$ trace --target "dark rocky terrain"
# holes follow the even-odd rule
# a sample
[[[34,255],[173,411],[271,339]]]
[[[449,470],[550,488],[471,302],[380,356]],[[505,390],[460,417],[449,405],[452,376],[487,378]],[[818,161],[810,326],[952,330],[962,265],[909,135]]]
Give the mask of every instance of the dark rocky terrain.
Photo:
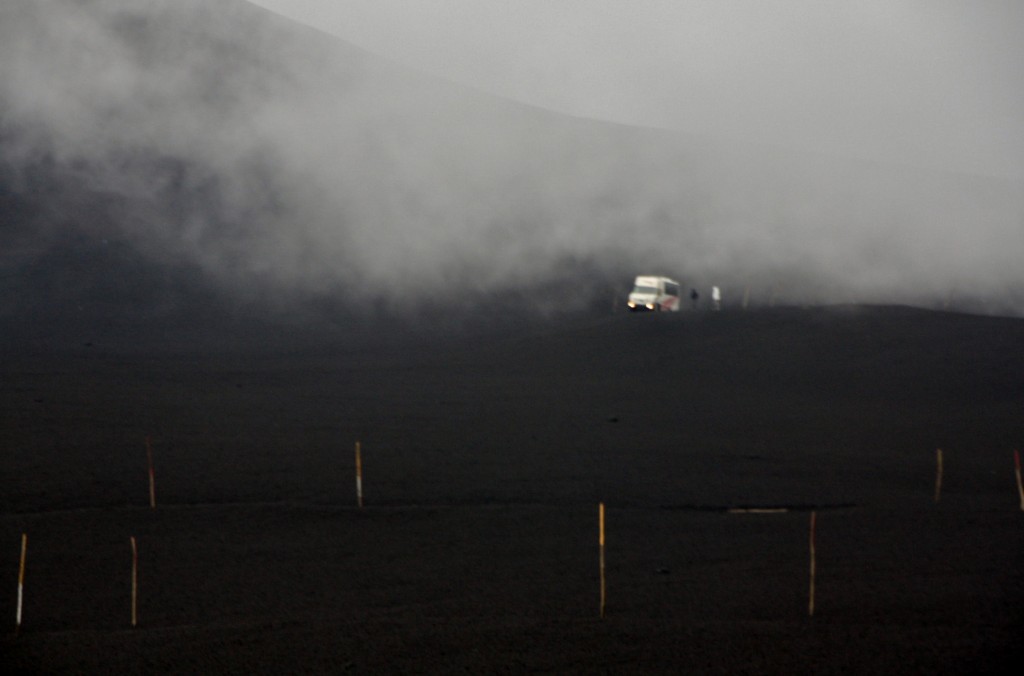
[[[448,336],[390,324],[375,340],[340,329],[311,335],[292,325],[257,337],[254,329],[202,336],[95,334],[91,341],[48,348],[31,342],[6,346],[0,369],[4,490],[0,502],[1,577],[13,621],[20,535],[29,534],[23,627],[2,637],[3,662],[17,673],[544,672],[635,673],[987,673],[1020,656],[1023,549],[1012,456],[1021,439],[1024,321],[897,308],[840,306],[648,315],[610,313],[497,327],[467,326]],[[598,618],[597,503],[607,504],[607,613]],[[817,611],[808,617],[808,522],[817,514]],[[130,628],[130,536],[139,541],[139,626]],[[149,509],[145,440],[152,437],[158,506]],[[356,507],[353,447],[362,443],[365,505]],[[937,447],[945,452],[941,500],[934,502]],[[730,513],[730,508],[786,508],[782,513]]]

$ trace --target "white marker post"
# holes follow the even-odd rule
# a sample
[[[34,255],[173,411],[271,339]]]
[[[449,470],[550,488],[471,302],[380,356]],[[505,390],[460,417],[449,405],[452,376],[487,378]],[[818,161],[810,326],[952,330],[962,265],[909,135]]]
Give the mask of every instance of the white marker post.
[[[357,503],[359,509],[363,507],[362,473],[361,458],[361,445],[358,440],[355,444],[355,461],[356,481]]]
[[[1022,484],[1021,463],[1019,450],[1015,449],[1014,453],[1015,465],[1015,470],[1016,480],[1020,502],[1020,507],[1023,512],[1024,510],[1024,484]]]
[[[600,583],[600,600],[599,617],[605,618],[606,596],[605,557],[605,508],[602,501],[599,505],[599,561]]]
[[[150,505],[153,510],[156,506],[155,491],[155,476],[151,440],[149,436],[147,436],[145,442],[146,443],[149,481],[149,489]]]
[[[22,620],[23,594],[27,544],[27,533],[22,533],[17,596],[16,621],[16,627],[15,634],[17,635],[20,631]]]
[[[813,617],[815,608],[815,589],[816,567],[815,526],[816,528],[816,511],[812,511],[810,515],[809,544],[810,567],[809,574],[809,604],[808,609],[809,617]]]
[[[137,545],[135,537],[131,535],[130,541],[132,556],[131,583],[131,626],[134,628],[137,624],[138,573],[137,552]]]

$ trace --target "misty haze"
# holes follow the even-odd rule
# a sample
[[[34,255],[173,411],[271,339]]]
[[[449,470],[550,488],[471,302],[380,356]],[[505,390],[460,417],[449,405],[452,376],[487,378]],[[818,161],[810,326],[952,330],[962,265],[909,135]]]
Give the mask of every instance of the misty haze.
[[[790,302],[906,303],[1014,313],[1021,307],[1024,201],[1021,180],[837,156],[789,147],[580,119],[505,100],[406,68],[243,2],[89,0],[82,2],[12,0],[0,12],[0,95],[2,106],[3,265],[7,281],[46,264],[46,252],[71,241],[121,243],[157,270],[184,271],[232,297],[286,303],[305,297],[404,311],[422,305],[478,304],[494,293],[543,298],[536,290],[555,283],[575,286],[568,298],[542,299],[544,312],[607,304],[611,295],[627,289],[633,274],[659,271],[697,288],[723,287],[727,301],[747,292],[756,304],[775,296]],[[14,311],[9,297],[0,311]]]

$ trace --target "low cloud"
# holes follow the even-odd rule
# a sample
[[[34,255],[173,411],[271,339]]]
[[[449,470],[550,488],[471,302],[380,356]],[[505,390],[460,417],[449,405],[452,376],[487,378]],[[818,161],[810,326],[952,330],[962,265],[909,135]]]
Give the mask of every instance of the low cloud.
[[[689,284],[777,290],[794,300],[935,303],[951,296],[988,299],[1001,312],[1023,300],[1024,192],[1019,182],[835,157],[578,119],[505,101],[409,71],[242,2],[226,0],[8,0],[0,11],[0,145],[7,193],[25,201],[41,175],[88,199],[66,201],[65,211],[99,203],[96,214],[68,212],[33,221],[35,227],[67,228],[126,240],[157,262],[193,265],[221,287],[242,295],[331,296],[397,308],[544,286],[576,265],[613,279],[641,272],[664,272]],[[576,281],[585,302],[589,280]]]

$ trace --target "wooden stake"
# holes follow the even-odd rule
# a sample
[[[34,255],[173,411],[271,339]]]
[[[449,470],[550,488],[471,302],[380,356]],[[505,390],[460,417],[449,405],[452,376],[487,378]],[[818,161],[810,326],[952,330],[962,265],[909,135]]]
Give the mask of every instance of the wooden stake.
[[[17,594],[16,623],[15,635],[19,634],[22,621],[23,593],[25,569],[27,545],[27,534],[23,532],[21,540],[21,547]]]
[[[601,618],[605,618],[606,596],[605,557],[605,508],[602,501],[599,505],[599,560],[600,582],[600,610],[599,614]]]
[[[361,460],[361,445],[359,441],[355,442],[355,457],[356,479],[357,504],[359,508],[363,507],[362,477]]]
[[[134,628],[137,624],[137,600],[138,578],[137,551],[137,545],[135,537],[131,535],[130,541],[132,556],[131,585],[131,626]]]
[[[149,481],[149,489],[150,505],[154,510],[156,506],[155,489],[155,476],[151,440],[149,436],[146,436],[146,441]]]
[[[937,504],[940,500],[942,480],[943,470],[943,455],[941,449],[936,449],[936,479],[934,500]]]
[[[1014,453],[1016,481],[1017,485],[1020,502],[1020,507],[1023,512],[1024,510],[1024,484],[1022,484],[1021,463],[1019,450],[1015,449]]]
[[[813,617],[815,608],[815,589],[816,567],[815,531],[816,519],[816,511],[812,510],[810,516],[809,551],[810,558],[809,585],[809,601],[808,612],[810,617]]]

